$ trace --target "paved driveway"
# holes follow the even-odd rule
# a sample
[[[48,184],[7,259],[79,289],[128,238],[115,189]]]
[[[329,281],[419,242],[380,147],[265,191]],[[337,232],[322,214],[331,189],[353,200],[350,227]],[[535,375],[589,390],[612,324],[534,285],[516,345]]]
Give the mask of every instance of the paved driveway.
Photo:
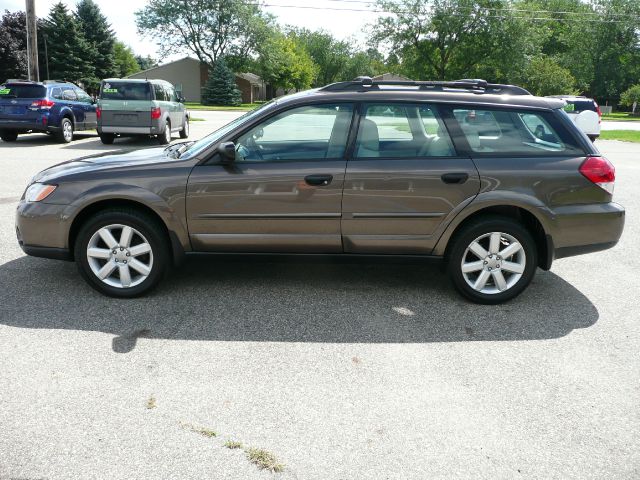
[[[628,479],[640,477],[640,274],[637,240],[640,236],[640,165],[637,145],[614,142],[598,142],[617,168],[616,198],[628,208],[628,225],[619,246],[606,252],[558,261],[551,272],[539,272],[528,292],[504,306],[476,306],[459,299],[436,268],[420,265],[305,263],[255,263],[249,260],[221,262],[211,258],[190,262],[149,297],[121,302],[98,295],[81,281],[73,264],[27,257],[18,249],[13,228],[14,206],[30,176],[51,163],[96,151],[149,146],[148,142],[120,141],[106,148],[94,136],[62,147],[43,136],[30,136],[13,145],[0,145],[0,478],[80,479],[250,479],[254,478],[337,479],[513,479]],[[243,450],[224,447],[230,439],[271,452],[285,467],[282,473],[270,474],[251,464]],[[193,136],[200,136],[231,115],[193,124]]]

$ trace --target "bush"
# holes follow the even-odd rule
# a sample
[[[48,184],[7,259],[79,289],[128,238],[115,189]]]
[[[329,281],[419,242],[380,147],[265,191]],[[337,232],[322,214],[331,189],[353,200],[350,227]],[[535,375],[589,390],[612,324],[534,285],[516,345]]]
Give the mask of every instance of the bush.
[[[632,107],[632,114],[634,114],[635,116],[637,105],[640,101],[640,84],[632,86],[621,94],[620,105]]]
[[[202,91],[202,104],[207,105],[232,106],[240,106],[242,101],[241,94],[236,85],[234,73],[229,69],[223,59],[218,59],[210,71],[208,80]]]

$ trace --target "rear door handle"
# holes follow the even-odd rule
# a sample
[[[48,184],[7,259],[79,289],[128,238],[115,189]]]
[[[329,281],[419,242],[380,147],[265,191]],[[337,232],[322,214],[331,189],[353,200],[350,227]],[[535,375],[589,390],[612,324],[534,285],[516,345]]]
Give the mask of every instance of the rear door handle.
[[[326,186],[331,183],[333,179],[333,175],[327,175],[315,174],[306,176],[304,180],[308,185],[313,186]]]
[[[463,184],[468,180],[469,176],[467,173],[446,173],[441,176],[441,180],[445,183],[450,184]]]

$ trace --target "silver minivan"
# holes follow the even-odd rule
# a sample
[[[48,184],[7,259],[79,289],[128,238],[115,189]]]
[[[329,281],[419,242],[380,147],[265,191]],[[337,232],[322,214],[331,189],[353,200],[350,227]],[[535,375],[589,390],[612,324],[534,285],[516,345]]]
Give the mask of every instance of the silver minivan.
[[[172,133],[179,133],[180,138],[187,138],[189,134],[189,114],[184,104],[184,100],[171,83],[163,80],[133,79],[107,79],[102,81],[97,111],[97,130],[103,144],[112,144],[116,136],[133,136],[138,135],[155,136],[160,144],[168,144],[171,140]]]

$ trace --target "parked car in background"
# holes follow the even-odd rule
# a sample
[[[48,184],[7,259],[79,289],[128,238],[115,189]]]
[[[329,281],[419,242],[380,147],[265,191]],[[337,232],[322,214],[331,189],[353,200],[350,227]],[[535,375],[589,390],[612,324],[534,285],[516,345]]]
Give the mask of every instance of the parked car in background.
[[[450,82],[375,82],[366,77],[288,96],[261,106],[198,141],[120,154],[109,154],[56,165],[35,175],[17,208],[16,230],[20,246],[27,254],[76,261],[81,275],[96,290],[115,297],[133,297],[147,292],[187,253],[316,254],[359,257],[399,255],[415,261],[420,257],[443,260],[455,288],[474,302],[494,304],[514,298],[528,286],[538,268],[548,270],[555,259],[607,249],[615,245],[623,232],[625,210],[612,201],[616,169],[564,114],[562,100],[534,97],[519,87],[489,84],[481,80]]]
[[[189,114],[184,104],[184,100],[176,91],[172,84],[163,80],[123,79],[108,79],[101,82],[98,109],[98,132],[102,142],[106,144],[111,144],[117,136],[134,136],[138,135],[155,136],[160,144],[168,144],[171,140],[172,132],[177,132],[182,139],[189,137]]]
[[[60,141],[66,143],[71,142],[75,131],[96,129],[97,123],[95,101],[82,89],[73,83],[56,81],[33,82],[21,81],[8,81],[0,87],[0,138],[6,142],[15,141],[19,134],[37,132],[54,134]]]
[[[584,96],[575,96],[559,95],[550,97],[564,100],[567,105],[563,108],[569,117],[593,142],[599,137],[601,129],[601,112],[599,106],[595,100]]]

